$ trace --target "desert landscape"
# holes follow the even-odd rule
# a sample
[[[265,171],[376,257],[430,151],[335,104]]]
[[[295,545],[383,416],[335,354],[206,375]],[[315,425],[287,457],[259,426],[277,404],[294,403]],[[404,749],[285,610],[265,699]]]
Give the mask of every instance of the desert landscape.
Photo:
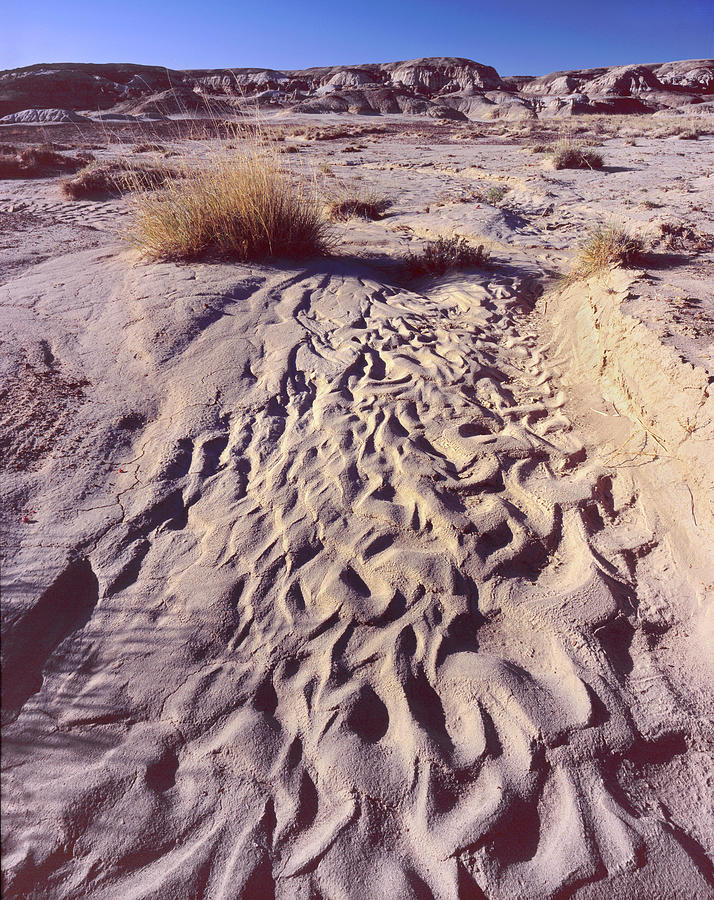
[[[14,900],[293,900],[566,900],[703,900],[714,896],[712,640],[714,629],[714,59],[501,77],[493,67],[461,58],[432,59],[303,70],[173,70],[137,65],[47,64],[0,72],[0,442],[2,473],[2,896]]]

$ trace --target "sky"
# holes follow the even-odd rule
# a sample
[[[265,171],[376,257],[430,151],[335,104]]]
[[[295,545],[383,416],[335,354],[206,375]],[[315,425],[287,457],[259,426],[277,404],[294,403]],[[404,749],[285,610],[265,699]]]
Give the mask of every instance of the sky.
[[[390,61],[428,56],[461,56],[494,66],[500,74],[540,74],[567,69],[714,56],[714,3],[710,0],[512,0],[355,0],[311,0],[115,0],[0,0],[2,27],[0,34],[0,70],[43,62],[129,62],[180,68],[262,67],[284,69]]]

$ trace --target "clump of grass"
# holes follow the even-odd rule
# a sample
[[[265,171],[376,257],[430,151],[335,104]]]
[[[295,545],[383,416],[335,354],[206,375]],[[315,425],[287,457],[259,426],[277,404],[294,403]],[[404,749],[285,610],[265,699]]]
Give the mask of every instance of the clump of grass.
[[[146,191],[158,188],[169,179],[180,177],[180,172],[162,165],[136,163],[124,160],[117,160],[103,163],[92,163],[81,170],[73,177],[64,181],[61,186],[62,192],[70,199],[87,199],[111,196],[120,196],[133,191]]]
[[[0,178],[29,178],[44,177],[69,172],[74,172],[86,165],[93,157],[87,153],[80,153],[73,157],[64,155],[56,151],[50,143],[26,148],[14,152],[0,154]]]
[[[551,151],[553,167],[557,170],[569,169],[600,169],[603,165],[603,158],[599,153],[583,145],[567,140],[563,140],[554,145]]]
[[[209,254],[242,261],[266,259],[272,257],[310,257],[326,253],[330,247],[329,227],[313,188],[301,179],[281,169],[279,155],[274,145],[248,139],[235,152],[230,153],[217,149],[198,167],[186,170],[181,177],[168,177],[158,191],[140,190],[129,199],[134,221],[125,237],[151,259],[174,260],[196,259]]]
[[[593,228],[580,247],[579,254],[572,271],[566,280],[570,282],[601,274],[612,266],[629,267],[643,262],[645,247],[643,240],[625,229],[612,225]]]
[[[360,218],[368,220],[379,220],[391,204],[389,200],[378,196],[374,192],[365,193],[348,189],[340,196],[330,199],[326,205],[327,215],[331,222],[346,221],[352,218]]]
[[[426,243],[418,254],[408,254],[403,261],[403,267],[407,275],[413,277],[442,274],[452,270],[474,267],[484,267],[490,258],[483,245],[476,246],[470,245],[464,237],[442,237]]]

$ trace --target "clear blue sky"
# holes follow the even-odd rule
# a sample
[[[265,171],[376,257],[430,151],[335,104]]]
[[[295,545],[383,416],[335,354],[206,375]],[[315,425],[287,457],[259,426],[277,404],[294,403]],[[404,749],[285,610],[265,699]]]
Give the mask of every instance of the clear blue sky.
[[[42,62],[132,62],[181,68],[263,66],[277,69],[368,62],[381,62],[427,56],[463,56],[494,66],[502,74],[540,74],[563,69],[714,56],[714,2],[708,0],[441,0],[247,0],[41,0],[1,0],[0,69]]]

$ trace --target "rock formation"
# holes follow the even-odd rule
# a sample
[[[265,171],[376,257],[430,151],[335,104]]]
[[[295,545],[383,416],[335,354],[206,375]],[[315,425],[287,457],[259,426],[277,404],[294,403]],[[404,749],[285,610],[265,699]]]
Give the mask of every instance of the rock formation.
[[[86,113],[114,110],[124,113],[153,112],[169,115],[185,112],[196,114],[217,104],[222,114],[228,102],[234,110],[244,104],[289,109],[304,113],[345,112],[361,114],[427,114],[440,118],[511,118],[590,113],[645,113],[704,104],[701,111],[712,109],[708,101],[714,97],[714,60],[693,60],[556,72],[542,76],[510,76],[503,79],[494,68],[468,59],[448,57],[352,66],[324,67],[285,71],[252,68],[228,69],[175,70],[128,64],[42,64],[0,72],[0,117],[26,110],[59,108]]]

